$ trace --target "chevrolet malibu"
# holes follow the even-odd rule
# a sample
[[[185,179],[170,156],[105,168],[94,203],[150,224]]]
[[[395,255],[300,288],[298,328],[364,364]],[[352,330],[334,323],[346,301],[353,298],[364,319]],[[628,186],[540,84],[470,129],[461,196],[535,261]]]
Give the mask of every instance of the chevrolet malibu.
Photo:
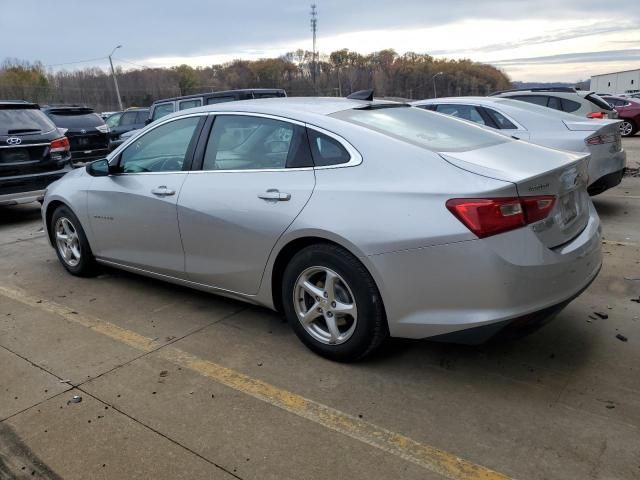
[[[563,152],[517,141],[470,123],[402,104],[350,99],[286,98],[220,104],[177,112],[147,126],[104,159],[72,172],[48,187],[42,211],[49,238],[63,266],[73,275],[90,276],[103,264],[282,311],[304,345],[332,360],[354,361],[372,352],[389,336],[479,344],[497,334],[543,324],[593,282],[601,266],[600,223],[586,190],[588,155]]]

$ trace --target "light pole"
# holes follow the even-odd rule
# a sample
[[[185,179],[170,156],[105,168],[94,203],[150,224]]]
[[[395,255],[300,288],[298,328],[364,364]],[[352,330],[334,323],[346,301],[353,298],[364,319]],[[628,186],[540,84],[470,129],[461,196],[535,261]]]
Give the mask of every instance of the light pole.
[[[444,74],[445,73],[441,71],[441,72],[436,73],[432,78],[434,93],[434,98],[437,98],[436,81],[435,81],[437,77]]]
[[[117,80],[115,72],[112,61],[112,56],[116,50],[122,47],[122,45],[117,45],[112,51],[108,57],[109,59],[110,65],[115,87],[117,97],[120,111],[124,111],[121,99]]]

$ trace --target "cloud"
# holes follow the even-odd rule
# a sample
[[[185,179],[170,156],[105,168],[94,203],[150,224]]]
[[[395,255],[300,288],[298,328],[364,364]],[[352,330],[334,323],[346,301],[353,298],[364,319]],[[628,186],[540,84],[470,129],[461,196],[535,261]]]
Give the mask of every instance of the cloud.
[[[521,65],[552,64],[583,63],[624,61],[625,62],[640,60],[640,48],[636,49],[612,50],[593,52],[588,52],[570,53],[554,55],[524,58],[520,58],[492,61],[488,63],[498,66]]]

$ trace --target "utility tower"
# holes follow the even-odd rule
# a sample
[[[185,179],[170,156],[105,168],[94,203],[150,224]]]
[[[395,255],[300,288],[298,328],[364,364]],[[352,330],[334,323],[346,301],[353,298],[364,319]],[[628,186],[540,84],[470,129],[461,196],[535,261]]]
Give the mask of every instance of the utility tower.
[[[311,4],[310,19],[310,23],[311,29],[313,36],[312,59],[312,80],[314,88],[317,94],[317,85],[316,81],[317,73],[317,60],[316,39],[318,18],[317,17],[317,8],[316,4]]]

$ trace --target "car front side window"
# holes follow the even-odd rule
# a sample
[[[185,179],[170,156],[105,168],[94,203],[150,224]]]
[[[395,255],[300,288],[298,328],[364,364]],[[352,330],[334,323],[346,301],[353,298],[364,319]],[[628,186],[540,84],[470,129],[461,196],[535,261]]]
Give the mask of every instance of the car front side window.
[[[117,127],[122,116],[122,113],[118,113],[120,114],[115,114],[108,117],[105,123],[111,128],[113,128]]]
[[[201,116],[195,116],[175,120],[162,125],[139,137],[121,153],[119,166],[122,173],[136,173],[159,172],[181,171],[194,140],[194,135],[200,121]]]
[[[212,131],[209,137],[203,161],[203,170],[241,170],[280,169],[307,166],[311,166],[311,160],[307,141],[302,127],[283,121],[261,117],[245,115],[220,115],[215,119]]]
[[[476,107],[470,105],[458,104],[442,104],[437,107],[438,112],[461,118],[466,120],[485,125],[485,122],[481,115],[478,111]]]

